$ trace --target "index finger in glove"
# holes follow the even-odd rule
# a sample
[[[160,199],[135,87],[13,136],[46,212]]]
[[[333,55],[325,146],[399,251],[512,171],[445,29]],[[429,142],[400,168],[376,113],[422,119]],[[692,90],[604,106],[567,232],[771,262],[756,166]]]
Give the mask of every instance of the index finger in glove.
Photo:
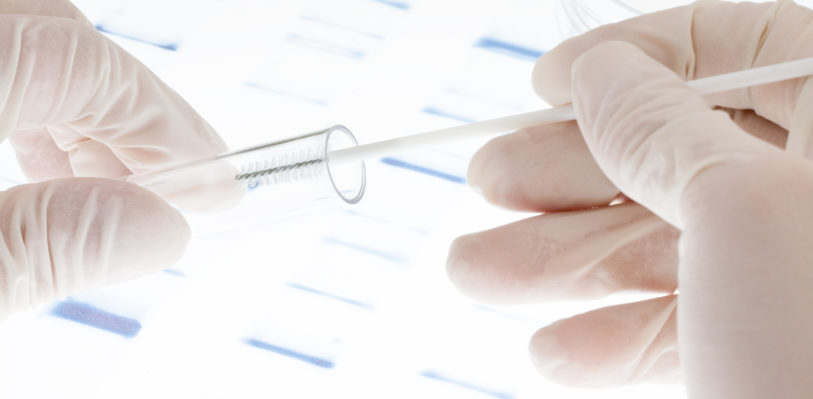
[[[603,174],[588,150],[575,122],[566,122],[552,125],[529,127],[512,134],[497,137],[478,150],[471,160],[468,170],[468,183],[474,187],[489,201],[495,204],[512,209],[536,211],[560,211],[586,208],[608,204],[620,192]]]
[[[611,25],[607,25],[566,41],[540,58],[534,68],[533,83],[535,91],[550,104],[559,105],[571,102],[571,66],[575,59],[594,46],[607,41],[625,41],[633,44],[686,80],[701,78],[749,68],[773,64],[805,57],[813,56],[813,11],[789,1],[762,3],[732,3],[712,1],[703,1],[695,4],[646,15]],[[787,129],[790,124],[796,101],[804,80],[797,79],[784,82],[769,84],[707,96],[707,100],[717,105],[742,109],[753,109],[760,115]]]
[[[557,124],[529,127],[514,133],[495,138],[479,149],[472,159],[468,171],[468,182],[479,190],[485,199],[495,204],[513,209],[548,212],[589,208],[609,204],[620,192],[607,178],[600,169],[586,145],[575,121]],[[787,131],[749,110],[725,109],[736,124],[755,137],[781,148],[785,147]]]
[[[218,154],[226,149],[225,144],[213,130],[183,99],[170,89],[138,61],[85,23],[70,19],[36,16],[0,15],[0,48],[7,52],[0,62],[0,139],[17,130],[35,131],[45,126],[58,147],[69,154],[70,161],[76,175],[108,176],[108,170],[119,162],[135,173],[159,169],[181,162]]]

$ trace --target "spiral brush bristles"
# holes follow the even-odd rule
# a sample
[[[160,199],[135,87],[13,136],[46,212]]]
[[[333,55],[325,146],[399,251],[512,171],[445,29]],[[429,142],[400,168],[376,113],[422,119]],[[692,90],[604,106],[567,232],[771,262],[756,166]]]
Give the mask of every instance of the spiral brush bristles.
[[[325,172],[324,159],[317,151],[302,151],[298,154],[285,154],[269,159],[257,161],[243,166],[235,177],[236,181],[245,181],[248,189],[252,190],[262,186],[286,183],[320,177]]]

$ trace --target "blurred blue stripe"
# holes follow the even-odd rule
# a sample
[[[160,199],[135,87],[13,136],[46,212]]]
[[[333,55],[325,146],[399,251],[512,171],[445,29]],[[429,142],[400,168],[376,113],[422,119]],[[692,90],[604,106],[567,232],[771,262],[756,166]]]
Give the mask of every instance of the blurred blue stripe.
[[[179,46],[178,43],[168,42],[157,42],[148,40],[130,35],[120,33],[103,25],[100,24],[95,26],[98,31],[121,37],[127,39],[150,45],[171,51],[177,51]]]
[[[87,304],[73,301],[64,301],[57,304],[55,308],[51,312],[54,316],[58,317],[110,332],[126,338],[134,338],[139,332],[142,326],[137,320],[118,315],[99,309]]]
[[[402,1],[388,0],[370,0],[372,1],[386,5],[403,10],[408,10],[410,6],[407,2]]]
[[[510,43],[497,39],[485,37],[480,39],[474,46],[477,47],[520,58],[534,60],[542,56],[543,52],[539,50],[526,47]]]
[[[395,263],[404,263],[408,260],[403,256],[397,254],[389,253],[371,248],[348,242],[331,237],[325,237],[323,240],[324,243],[337,245],[352,249],[383,258]]]
[[[422,372],[420,375],[427,378],[448,383],[467,389],[476,391],[500,399],[512,399],[515,397],[508,393],[495,391],[484,388],[462,380],[450,378],[442,375],[434,371],[428,370]]]
[[[410,230],[420,235],[427,235],[431,232],[425,228],[420,228],[403,224],[403,223],[390,220],[375,216],[352,209],[346,209],[345,213],[353,216],[367,219],[382,223],[387,225],[409,230]]]
[[[287,41],[293,44],[337,55],[356,59],[360,59],[364,58],[365,54],[364,52],[349,48],[306,37],[296,34],[289,33],[286,37]]]
[[[244,343],[256,348],[268,351],[301,361],[308,363],[321,368],[332,368],[336,365],[331,361],[325,359],[309,355],[303,353],[255,339],[246,339]]]
[[[287,285],[292,288],[302,291],[318,295],[346,303],[355,306],[369,309],[373,307],[369,304],[355,300],[333,294],[329,293],[296,283],[290,282]]]
[[[383,39],[383,37],[377,34],[353,28],[330,21],[315,17],[307,15],[303,15],[299,17],[304,20],[305,20],[320,24],[338,29],[345,30],[370,37],[376,39]]]
[[[475,120],[459,115],[447,112],[432,106],[428,106],[424,108],[423,107],[422,112],[433,115],[441,117],[455,120],[467,123],[475,122]]]
[[[435,177],[437,177],[454,183],[463,184],[466,182],[465,178],[458,176],[442,172],[437,170],[389,157],[385,157],[380,159],[381,162],[392,166],[409,170]]]
[[[266,91],[278,95],[288,97],[307,102],[320,106],[326,106],[327,102],[317,99],[310,98],[283,91],[278,89],[271,88],[255,82],[247,81],[244,85],[251,88]]]

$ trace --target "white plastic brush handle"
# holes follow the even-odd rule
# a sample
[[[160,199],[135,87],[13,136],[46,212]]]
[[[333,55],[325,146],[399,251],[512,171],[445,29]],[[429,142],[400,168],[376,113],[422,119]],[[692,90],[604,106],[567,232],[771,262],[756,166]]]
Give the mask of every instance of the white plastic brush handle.
[[[376,158],[417,148],[426,147],[516,130],[530,126],[548,124],[574,120],[575,116],[571,105],[555,108],[547,109],[514,115],[401,137],[334,151],[328,153],[328,161],[332,164],[340,164]],[[813,57],[787,62],[688,81],[688,85],[702,95],[710,94],[813,75]]]

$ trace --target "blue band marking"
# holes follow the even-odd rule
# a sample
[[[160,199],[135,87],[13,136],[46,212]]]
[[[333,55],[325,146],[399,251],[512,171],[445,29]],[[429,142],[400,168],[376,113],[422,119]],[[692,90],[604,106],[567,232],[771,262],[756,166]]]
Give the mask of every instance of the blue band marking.
[[[362,252],[379,257],[380,257],[395,263],[404,263],[408,260],[403,256],[385,252],[344,241],[331,237],[323,237],[323,242],[327,244],[332,244],[341,246]]]
[[[291,43],[336,55],[357,59],[361,59],[365,57],[365,53],[357,50],[336,45],[318,40],[316,40],[303,36],[297,34],[289,33],[285,40]]]
[[[367,219],[371,220],[392,226],[409,230],[414,232],[420,235],[427,235],[431,232],[427,229],[410,226],[380,217],[375,216],[358,211],[354,209],[347,209],[345,213],[353,216]]]
[[[408,10],[410,6],[407,2],[402,1],[388,0],[371,0],[373,1],[382,4],[386,5],[403,10]]]
[[[454,183],[463,184],[466,182],[465,178],[418,165],[400,160],[395,158],[385,157],[380,159],[381,162],[392,166],[409,170],[446,180]]]
[[[278,95],[292,98],[314,104],[314,105],[323,106],[328,105],[325,101],[317,99],[309,98],[265,86],[255,82],[247,81],[249,82],[244,82],[244,85],[251,88],[266,91]]]
[[[448,383],[467,389],[473,390],[500,399],[513,399],[514,396],[508,393],[490,390],[461,380],[450,378],[442,375],[434,371],[428,370],[421,373],[420,375],[427,378]]]
[[[481,39],[474,45],[477,47],[516,57],[531,60],[535,60],[544,55],[542,51],[509,43],[501,40],[486,37]]]
[[[473,119],[447,112],[432,106],[429,106],[422,109],[422,112],[432,115],[454,120],[466,123],[471,123],[476,121]]]
[[[133,36],[119,33],[109,29],[102,24],[94,26],[98,31],[121,37],[127,39],[150,45],[171,51],[177,51],[179,46],[177,43],[167,42],[163,42],[165,43],[151,41]]]
[[[334,367],[336,365],[331,361],[325,359],[309,355],[262,341],[255,339],[246,339],[244,342],[250,346],[275,353],[294,359],[308,363],[321,368],[325,368],[329,369]]]
[[[291,282],[286,285],[292,288],[302,291],[318,295],[339,301],[355,306],[370,309],[373,307],[369,304],[348,298],[329,293],[309,287],[297,283]]]
[[[181,277],[186,275],[182,272],[178,270],[174,269],[164,269],[163,272],[174,276],[178,276]]]
[[[125,317],[108,312],[83,303],[75,302],[69,300],[58,303],[51,313],[55,316],[65,319],[110,332],[126,338],[134,338],[139,332],[142,326],[137,320]]]
[[[319,18],[307,15],[302,15],[304,16],[300,16],[301,19],[321,24],[327,26],[359,34],[370,37],[374,39],[384,39],[380,35],[361,30],[356,29]]]

